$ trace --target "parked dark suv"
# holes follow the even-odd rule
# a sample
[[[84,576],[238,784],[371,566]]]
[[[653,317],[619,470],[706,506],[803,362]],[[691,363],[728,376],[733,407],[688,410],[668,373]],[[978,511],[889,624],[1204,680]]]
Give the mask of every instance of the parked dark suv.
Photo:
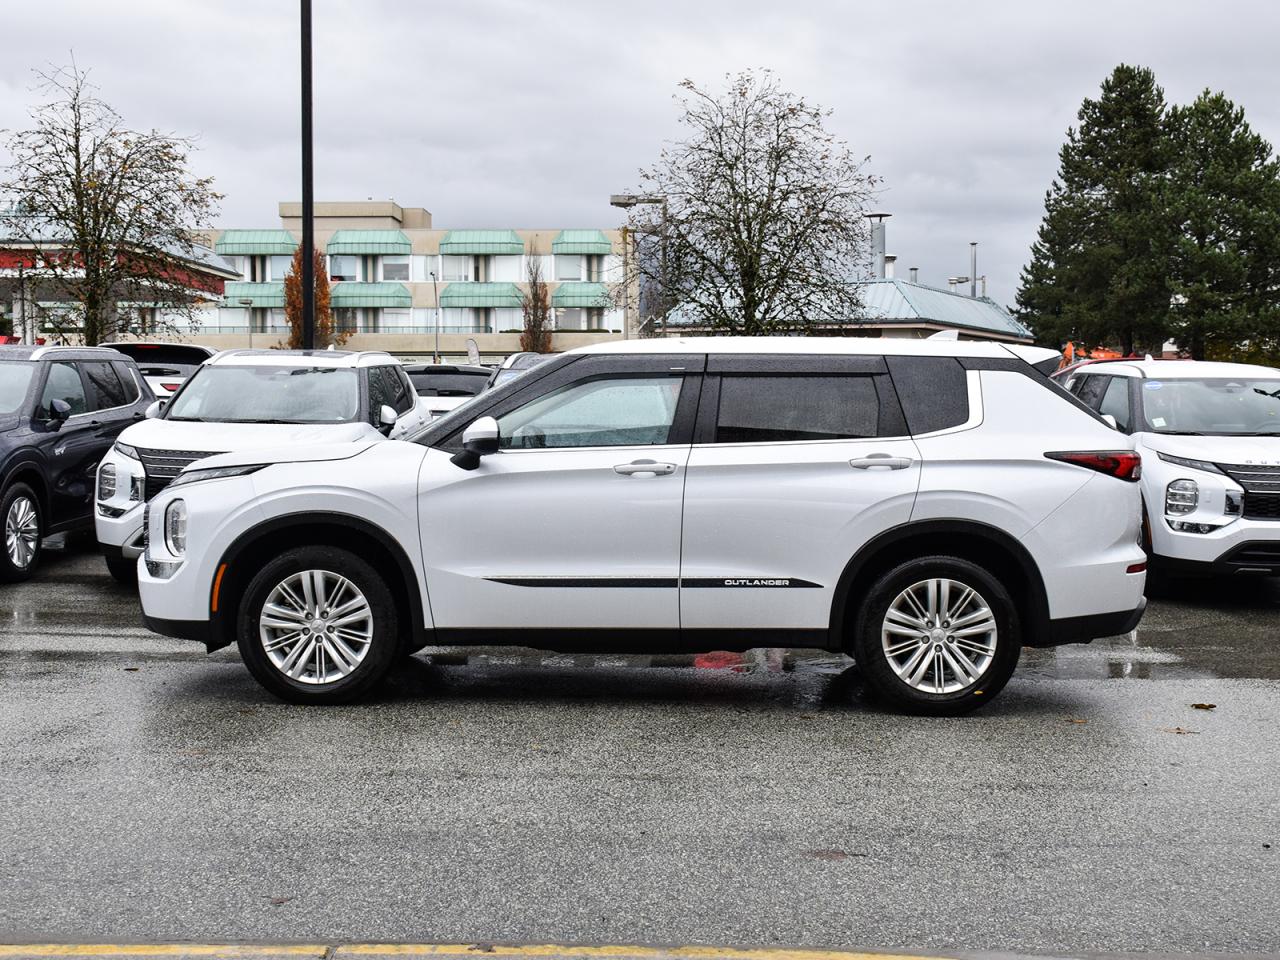
[[[4,549],[0,551],[0,581],[20,581],[30,576],[38,562],[44,537],[56,532],[93,529],[95,469],[122,429],[142,419],[153,398],[134,362],[116,351],[102,348],[0,346],[0,515],[4,523]]]

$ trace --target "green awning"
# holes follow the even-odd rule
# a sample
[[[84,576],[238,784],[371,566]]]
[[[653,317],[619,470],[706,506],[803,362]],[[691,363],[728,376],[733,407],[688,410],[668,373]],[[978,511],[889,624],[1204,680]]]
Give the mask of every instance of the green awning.
[[[563,282],[554,292],[551,299],[551,305],[555,307],[603,308],[611,305],[609,294],[604,284],[595,282]]]
[[[331,307],[336,308],[378,307],[391,308],[409,308],[412,304],[412,296],[403,284],[395,282],[352,282],[336,282],[331,289]]]
[[[515,284],[506,282],[454,282],[448,284],[440,294],[440,305],[444,308],[469,308],[473,307],[518,308],[522,306],[522,297]]]
[[[562,230],[553,242],[552,247],[553,254],[574,255],[606,255],[612,253],[612,244],[601,230]]]
[[[227,282],[225,286],[222,307],[282,308],[285,306],[284,282]],[[243,304],[240,300],[250,300],[252,304]]]
[[[518,255],[524,253],[524,245],[514,230],[449,230],[440,242],[440,253],[446,255]]]
[[[222,255],[293,255],[299,242],[286,230],[225,230],[214,245],[215,253]]]
[[[406,255],[411,253],[411,243],[404,233],[398,230],[337,230],[328,243],[325,251],[330,255]]]

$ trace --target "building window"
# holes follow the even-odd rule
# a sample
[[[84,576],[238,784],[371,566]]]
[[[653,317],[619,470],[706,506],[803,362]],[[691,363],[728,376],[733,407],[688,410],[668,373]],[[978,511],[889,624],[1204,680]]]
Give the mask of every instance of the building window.
[[[555,263],[555,279],[559,281],[581,281],[583,277],[583,255],[557,255],[554,257]]]
[[[223,258],[232,268],[237,273],[244,279],[248,279],[246,272],[246,257],[239,255],[224,255]]]
[[[586,322],[585,311],[581,308],[558,308],[556,311],[555,326],[557,330],[567,331],[582,330],[586,329]]]
[[[273,282],[279,282],[284,281],[292,265],[292,256],[272,255],[267,258],[268,264],[269,280]]]
[[[441,260],[441,273],[440,280],[445,282],[460,281],[471,281],[475,279],[475,258],[470,256],[442,255]]]
[[[488,332],[487,313],[486,308],[445,308],[442,312],[442,332],[455,333],[478,333]]]
[[[519,308],[496,308],[492,311],[494,330],[499,333],[507,331],[522,331],[524,326],[523,311]]]
[[[381,280],[386,281],[410,281],[410,257],[406,255],[388,255],[381,257]]]
[[[359,328],[361,317],[361,310],[357,308],[337,308],[333,310],[334,326],[336,332],[345,333],[355,333]]]
[[[341,281],[360,281],[360,258],[352,255],[334,255],[329,258],[329,279],[334,282]]]
[[[409,330],[412,325],[412,311],[408,308],[383,308],[378,319],[378,329],[382,332],[403,332]]]
[[[223,307],[218,312],[217,328],[208,332],[241,332],[249,329],[248,309],[241,307]]]
[[[519,255],[495,255],[490,260],[490,273],[488,279],[501,282],[521,282],[527,278],[523,275],[522,264],[523,257]]]

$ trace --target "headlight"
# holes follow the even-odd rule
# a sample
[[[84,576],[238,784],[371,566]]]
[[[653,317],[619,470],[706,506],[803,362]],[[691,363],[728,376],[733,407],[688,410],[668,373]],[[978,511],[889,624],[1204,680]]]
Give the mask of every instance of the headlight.
[[[1173,456],[1162,452],[1157,451],[1158,457],[1164,461],[1188,468],[1201,470],[1212,473],[1221,474],[1224,472],[1215,464],[1210,462]]]
[[[266,464],[245,465],[189,470],[185,470],[176,477],[169,486],[174,487],[200,481],[248,475],[264,468]]]
[[[172,555],[181,557],[185,554],[187,535],[187,509],[185,503],[182,499],[175,499],[166,506],[164,517],[164,534],[166,546]]]
[[[1165,513],[1171,515],[1179,515],[1191,513],[1197,508],[1199,501],[1199,487],[1196,481],[1188,479],[1179,479],[1169,483],[1166,490],[1165,507]]]
[[[140,461],[140,457],[136,448],[131,445],[116,441],[113,446],[113,451],[126,457]]]
[[[111,463],[106,463],[99,466],[97,482],[97,499],[101,501],[110,499],[115,496],[117,489],[117,475],[116,466]]]

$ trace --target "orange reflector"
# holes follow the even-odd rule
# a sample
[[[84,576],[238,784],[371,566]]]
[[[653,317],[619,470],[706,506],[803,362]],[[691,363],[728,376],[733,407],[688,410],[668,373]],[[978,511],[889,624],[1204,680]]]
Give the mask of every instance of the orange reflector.
[[[219,593],[221,583],[225,572],[227,568],[227,564],[223,562],[219,567],[215,576],[215,580],[213,585],[211,601],[211,611],[216,613],[218,609]]]

